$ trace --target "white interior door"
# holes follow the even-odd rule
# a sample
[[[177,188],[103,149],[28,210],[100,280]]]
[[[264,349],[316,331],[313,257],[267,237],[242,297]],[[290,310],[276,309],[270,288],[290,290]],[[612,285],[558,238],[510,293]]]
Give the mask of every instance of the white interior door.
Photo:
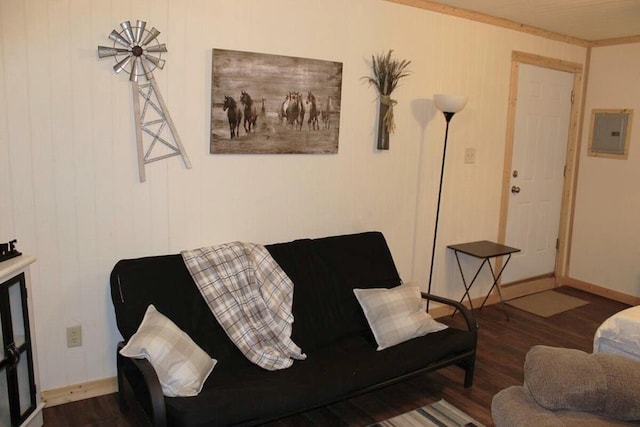
[[[521,249],[520,253],[514,254],[502,277],[502,283],[509,283],[555,272],[556,246],[559,230],[566,155],[571,109],[571,100],[574,74],[526,64],[520,64],[519,69],[511,178],[506,229],[505,244]]]

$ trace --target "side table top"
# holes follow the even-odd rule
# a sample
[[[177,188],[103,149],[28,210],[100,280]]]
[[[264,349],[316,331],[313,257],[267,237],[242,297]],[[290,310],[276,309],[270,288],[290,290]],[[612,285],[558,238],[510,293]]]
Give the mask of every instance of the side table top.
[[[517,252],[520,252],[520,249],[485,240],[472,242],[452,245],[448,245],[447,247],[455,251],[460,252],[479,258],[490,258],[509,254]]]

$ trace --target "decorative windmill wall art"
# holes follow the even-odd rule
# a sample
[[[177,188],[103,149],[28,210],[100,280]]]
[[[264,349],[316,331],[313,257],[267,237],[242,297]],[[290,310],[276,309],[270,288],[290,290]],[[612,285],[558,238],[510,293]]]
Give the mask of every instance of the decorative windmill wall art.
[[[137,20],[135,26],[131,25],[130,21],[121,22],[121,31],[113,30],[108,36],[113,42],[113,47],[98,46],[98,58],[113,57],[115,60],[114,71],[118,74],[122,71],[128,72],[132,87],[140,183],[145,181],[145,164],[175,156],[181,156],[186,167],[191,169],[191,164],[182,144],[172,119],[153,75],[155,69],[163,69],[166,61],[162,57],[162,53],[166,53],[167,49],[164,43],[160,44],[157,39],[160,32],[153,26],[150,31],[146,29],[146,22]],[[143,132],[151,138],[145,149],[145,143],[143,139]],[[148,83],[138,84],[139,77],[144,77]],[[167,133],[171,135],[173,141],[169,141],[166,137]],[[144,101],[141,109],[141,97]]]

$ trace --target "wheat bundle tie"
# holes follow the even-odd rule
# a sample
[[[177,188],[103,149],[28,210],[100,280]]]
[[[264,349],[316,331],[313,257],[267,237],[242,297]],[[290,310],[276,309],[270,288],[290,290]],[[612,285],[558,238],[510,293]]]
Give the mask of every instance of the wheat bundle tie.
[[[392,133],[394,132],[395,128],[393,109],[397,102],[397,101],[391,98],[390,95],[380,95],[380,102],[388,107],[383,118],[383,123],[387,132]]]

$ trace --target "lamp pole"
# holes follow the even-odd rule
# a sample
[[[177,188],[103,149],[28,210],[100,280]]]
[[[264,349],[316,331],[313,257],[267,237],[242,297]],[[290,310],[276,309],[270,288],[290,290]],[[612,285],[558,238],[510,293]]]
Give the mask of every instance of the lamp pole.
[[[437,238],[442,190],[445,167],[448,136],[450,122],[456,112],[459,112],[466,104],[467,98],[462,96],[446,95],[434,95],[434,101],[437,108],[443,112],[446,122],[445,136],[444,140],[440,178],[437,201],[435,222],[432,249],[430,267],[428,285],[428,294],[431,294],[431,290],[434,264],[437,242]],[[428,299],[426,309],[429,310],[429,301]]]

